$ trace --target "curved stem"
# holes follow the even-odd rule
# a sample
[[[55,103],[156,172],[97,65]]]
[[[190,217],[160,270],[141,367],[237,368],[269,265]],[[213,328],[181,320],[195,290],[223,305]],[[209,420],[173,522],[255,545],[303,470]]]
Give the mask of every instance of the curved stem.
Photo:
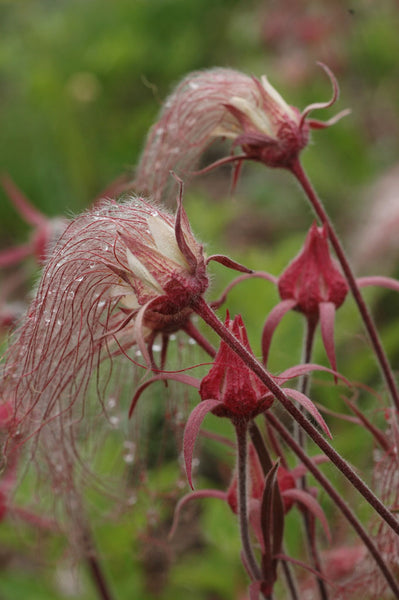
[[[298,159],[293,164],[290,169],[303,189],[313,208],[320,221],[327,226],[330,240],[347,280],[373,347],[374,351],[390,393],[393,402],[397,410],[399,410],[399,394],[391,367],[383,347],[375,324],[358,286],[354,275],[338,237],[333,224],[309,180]]]
[[[399,598],[399,588],[398,583],[386,564],[380,552],[353,512],[324,475],[319,470],[294,439],[288,431],[276,417],[270,411],[265,415],[267,420],[279,434],[286,443],[295,453],[325,490],[352,526],[363,542],[378,565],[388,584],[391,589],[395,594],[395,598]]]
[[[247,421],[236,421],[235,425],[237,441],[238,485],[238,498],[239,520],[242,545],[245,562],[253,580],[257,581],[261,580],[261,574],[259,566],[254,555],[250,539],[248,525],[247,500]]]
[[[201,296],[192,300],[192,307],[214,330],[259,378],[268,388],[275,397],[308,434],[311,438],[331,461],[391,528],[399,535],[399,522],[396,518],[355,472],[352,468],[327,441],[319,432],[315,426],[309,421],[286,395],[281,387],[277,385],[269,373],[223,324]]]

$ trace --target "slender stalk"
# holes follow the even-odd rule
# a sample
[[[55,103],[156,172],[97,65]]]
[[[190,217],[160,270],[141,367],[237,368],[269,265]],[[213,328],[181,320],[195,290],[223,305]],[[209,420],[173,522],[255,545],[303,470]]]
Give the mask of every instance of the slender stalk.
[[[212,345],[202,334],[189,319],[183,328],[186,334],[190,336],[194,340],[195,340],[200,347],[212,357],[216,357],[216,350]]]
[[[399,535],[399,522],[396,518],[355,472],[352,468],[335,450],[319,432],[315,426],[309,421],[286,395],[281,387],[277,384],[266,370],[223,324],[202,297],[192,299],[192,307],[203,319],[229,346],[259,378],[276,398],[308,434],[311,438],[331,461],[391,528]]]
[[[248,528],[247,497],[247,421],[237,421],[235,425],[237,441],[238,484],[238,498],[239,520],[242,546],[246,564],[254,581],[261,581],[261,572],[253,551]]]
[[[87,564],[91,574],[93,582],[98,594],[98,597],[102,600],[113,600],[113,596],[111,594],[103,572],[101,567],[96,557],[94,556],[88,556],[87,559]]]
[[[380,552],[360,522],[352,511],[336,490],[306,454],[285,427],[271,412],[267,412],[266,417],[268,421],[279,434],[286,443],[294,452],[321,485],[331,498],[362,540],[378,565],[390,588],[395,593],[395,598],[399,598],[399,588],[398,583],[386,564]]]
[[[262,435],[258,427],[254,421],[249,422],[249,432],[251,440],[254,446],[260,461],[264,475],[266,476],[269,471],[273,466],[273,464]],[[289,593],[290,593],[291,600],[299,600],[299,598],[295,576],[291,570],[291,566],[285,561],[281,561],[281,565],[284,575]],[[282,549],[283,554],[286,554],[283,548]]]
[[[314,518],[306,509],[302,514],[304,527],[308,550],[312,565],[317,573],[322,573],[322,564],[315,535]],[[301,363],[306,364],[311,362],[313,350],[316,327],[317,327],[317,318],[306,318],[304,342],[303,347]],[[306,452],[306,440],[303,429],[295,422],[295,437],[300,447]],[[311,378],[308,373],[301,376],[298,383],[298,390],[307,395],[309,390]],[[329,596],[327,588],[322,578],[316,577],[317,583],[321,600],[329,600]],[[300,481],[300,486],[304,491],[307,489],[306,476],[304,475]]]
[[[84,540],[86,556],[86,563],[92,578],[93,584],[97,592],[98,598],[101,600],[113,600],[113,596],[110,591],[105,575],[97,558],[94,547],[94,543],[87,527],[85,527]]]
[[[399,393],[392,370],[391,366],[384,350],[375,324],[368,308],[363,298],[353,272],[347,259],[332,222],[309,180],[299,160],[296,160],[291,167],[291,171],[303,189],[312,206],[314,211],[319,218],[321,222],[327,226],[330,240],[347,280],[373,347],[374,351],[390,393],[393,402],[397,410],[399,410]]]
[[[316,328],[317,326],[317,319],[306,318],[304,342],[303,347],[301,360],[301,364],[307,364],[311,362]],[[299,391],[306,395],[308,394],[311,379],[309,374],[307,373],[299,377],[298,388]],[[296,434],[298,442],[304,449],[306,443],[303,430],[296,426]]]

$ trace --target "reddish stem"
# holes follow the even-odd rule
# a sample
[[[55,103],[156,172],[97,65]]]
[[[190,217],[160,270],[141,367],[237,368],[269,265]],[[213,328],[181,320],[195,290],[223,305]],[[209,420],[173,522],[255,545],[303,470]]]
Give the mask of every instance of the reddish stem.
[[[311,559],[312,565],[317,573],[322,573],[322,565],[316,539],[314,517],[307,509],[302,514],[309,554]],[[315,334],[318,319],[313,318],[306,318],[306,329],[304,339],[302,358],[301,363],[306,364],[311,362],[313,350]],[[311,381],[311,377],[309,373],[302,376],[298,383],[298,388],[304,395],[308,394]],[[317,583],[321,600],[329,600],[329,595],[325,583],[321,577],[317,577]],[[297,427],[296,434],[296,438],[301,448],[306,452],[306,440],[303,429]],[[307,487],[306,476],[304,475],[300,481],[300,488],[306,491]]]
[[[192,339],[196,341],[199,346],[213,358],[216,356],[216,350],[212,345],[201,333],[189,319],[184,326],[183,329],[187,335],[189,335]]]
[[[367,331],[385,380],[391,395],[395,407],[399,412],[399,394],[391,367],[383,347],[375,324],[367,306],[363,298],[353,272],[347,259],[343,248],[336,233],[334,226],[323,206],[308,178],[299,160],[295,160],[290,169],[302,187],[316,214],[322,223],[327,226],[330,240],[345,275],[353,296],[357,305],[365,327]]]
[[[213,329],[259,378],[276,398],[307,433],[331,461],[391,528],[395,533],[399,534],[399,522],[375,494],[369,488],[350,466],[335,450],[319,432],[313,424],[309,421],[286,395],[281,387],[277,385],[269,373],[223,324],[201,296],[192,300],[192,307],[203,319]]]
[[[395,598],[399,598],[399,588],[397,583],[379,551],[368,534],[349,507],[329,481],[319,470],[309,457],[306,454],[288,431],[276,417],[270,411],[266,415],[267,420],[279,434],[286,443],[294,452],[325,490],[360,537],[378,565],[388,584],[391,589],[395,594]]]
[[[238,483],[238,497],[239,519],[242,547],[246,565],[249,570],[251,577],[255,582],[261,580],[261,574],[259,566],[254,555],[250,539],[248,525],[247,500],[247,421],[236,421],[235,425],[237,441],[237,461]]]

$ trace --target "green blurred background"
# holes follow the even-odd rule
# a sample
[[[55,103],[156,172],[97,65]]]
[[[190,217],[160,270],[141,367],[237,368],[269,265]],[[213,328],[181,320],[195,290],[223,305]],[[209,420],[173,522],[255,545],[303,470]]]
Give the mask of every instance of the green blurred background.
[[[148,129],[154,121],[164,98],[188,71],[216,66],[230,66],[259,76],[264,73],[290,103],[302,109],[309,103],[329,98],[330,84],[316,62],[326,62],[340,82],[341,97],[336,107],[314,115],[326,119],[347,106],[354,112],[333,128],[313,134],[313,143],[304,151],[304,162],[361,271],[373,267],[398,276],[399,243],[377,244],[367,260],[367,234],[373,203],[380,202],[380,213],[384,213],[384,183],[389,176],[390,197],[398,197],[399,101],[399,10],[396,0],[314,0],[0,0],[0,171],[7,173],[41,211],[49,216],[79,213],[111,182],[121,174],[134,171]],[[134,535],[147,526],[148,497],[138,501],[135,512],[103,526],[98,539],[118,598],[147,598],[209,600],[230,599],[246,588],[245,577],[239,566],[239,546],[233,517],[216,501],[207,503],[202,516],[203,529],[186,547],[169,550],[146,534]],[[279,274],[300,247],[313,217],[288,174],[247,164],[233,199],[229,194],[229,168],[192,182],[186,189],[186,206],[194,228],[211,252],[227,253],[255,268]],[[62,557],[61,545],[45,543],[41,560],[31,554],[9,523],[3,523],[0,533],[0,600],[40,600],[73,597],[84,600],[94,598],[88,581],[80,578],[65,560],[54,578],[55,566],[47,566],[53,553]],[[361,328],[351,302],[343,308],[336,337],[344,372],[373,385],[379,376],[361,334],[353,338],[353,327]],[[234,290],[229,305],[244,314],[255,349],[259,353],[259,330],[266,314],[278,299],[274,290],[263,282],[250,282],[244,291]],[[368,292],[386,344],[395,362],[399,359],[397,296]],[[294,313],[281,324],[270,367],[276,371],[299,360],[299,353],[293,357],[291,347],[300,348],[302,324]],[[31,232],[0,189],[0,249],[25,241]],[[161,515],[166,501],[155,492],[177,477],[177,467],[172,461],[150,475],[154,506]],[[215,266],[214,295],[232,278]],[[348,437],[338,435],[337,446],[350,451]],[[179,566],[170,570],[171,554],[180,558]],[[316,358],[326,361],[321,345],[316,348]],[[204,481],[212,485],[212,474],[203,473]],[[213,468],[220,474],[224,468],[218,464]],[[207,458],[217,462],[214,453]]]

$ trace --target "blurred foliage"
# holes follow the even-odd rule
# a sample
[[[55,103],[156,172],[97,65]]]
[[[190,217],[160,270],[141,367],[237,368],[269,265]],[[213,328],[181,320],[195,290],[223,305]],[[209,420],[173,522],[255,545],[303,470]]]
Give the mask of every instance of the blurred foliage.
[[[301,108],[330,96],[329,82],[315,63],[322,60],[334,70],[341,87],[341,98],[336,107],[316,117],[327,118],[349,105],[354,113],[328,131],[315,132],[303,159],[314,183],[338,223],[338,230],[349,240],[360,216],[366,189],[398,160],[399,108],[397,97],[399,38],[399,12],[396,0],[343,0],[137,0],[0,0],[0,105],[1,123],[0,170],[10,175],[38,208],[49,217],[82,211],[111,181],[135,167],[148,129],[156,117],[163,99],[186,72],[218,65],[242,69],[260,76],[264,71],[289,102]],[[153,408],[145,413],[147,440],[142,451],[147,479],[129,511],[97,523],[96,539],[107,573],[118,598],[141,598],[211,600],[229,600],[237,590],[245,590],[246,579],[239,561],[239,541],[233,516],[219,500],[199,501],[190,526],[195,530],[187,547],[171,549],[166,538],[174,503],[187,488],[174,488],[180,475],[173,449],[161,453],[158,445],[166,412],[161,385],[150,400]],[[265,270],[277,275],[299,250],[313,217],[287,173],[247,164],[234,197],[229,196],[230,169],[223,169],[186,186],[186,207],[196,233],[206,244],[208,253],[224,252],[256,269]],[[74,564],[59,539],[33,539],[30,529],[5,521],[0,528],[0,600],[59,600],[72,597],[89,600],[96,598],[84,566]],[[349,300],[337,315],[337,349],[343,374],[376,386],[378,372],[365,341],[353,303]],[[270,282],[258,280],[241,284],[229,294],[230,312],[242,312],[255,352],[260,354],[260,332],[266,315],[274,305],[278,295]],[[270,367],[275,373],[299,361],[303,326],[301,315],[286,315],[276,333]],[[199,487],[227,487],[233,457],[224,458],[224,447],[207,440],[196,477]],[[384,341],[392,356],[399,358],[397,297],[369,290],[367,296],[376,310]],[[0,189],[0,246],[4,248],[27,239],[28,227],[17,215],[5,193]],[[336,447],[347,456],[367,442],[364,430],[333,420],[337,424]],[[97,458],[100,471],[119,471],[117,439],[106,444]],[[213,266],[213,299],[234,276],[218,264]],[[314,393],[335,410],[345,410],[331,386],[321,384]],[[216,433],[232,436],[228,422],[208,419]],[[289,549],[298,544],[295,528],[290,525],[287,542]],[[371,416],[378,413],[363,391],[360,396]],[[326,364],[322,343],[317,343],[315,361]],[[131,468],[129,485],[140,481],[140,474]],[[186,411],[195,400],[195,393],[187,398]],[[97,510],[101,501],[93,496],[93,507]],[[195,361],[205,360],[196,348]],[[331,468],[329,474],[343,485]],[[212,469],[203,465],[210,458]]]

